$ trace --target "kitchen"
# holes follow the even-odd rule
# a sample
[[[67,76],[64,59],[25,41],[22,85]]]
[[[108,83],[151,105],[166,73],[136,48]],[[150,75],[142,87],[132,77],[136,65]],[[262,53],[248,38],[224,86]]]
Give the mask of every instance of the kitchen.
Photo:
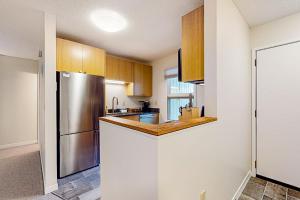
[[[99,159],[101,152],[99,154],[99,132],[98,117],[109,116],[152,124],[164,123],[160,118],[160,109],[151,104],[153,75],[152,74],[152,66],[138,61],[107,54],[104,50],[58,37],[56,41],[57,55],[57,65],[56,63],[58,89],[57,92],[58,101],[57,99],[58,113],[57,117],[58,127],[58,149],[59,155],[58,162],[59,170],[58,177],[62,178],[73,174],[96,166],[100,164]],[[199,84],[203,87],[204,81],[204,65],[203,54],[204,43],[201,42],[197,45],[190,46],[194,41],[203,41],[203,29],[204,11],[203,6],[190,12],[182,17],[183,22],[182,29],[182,49],[178,50],[179,68],[174,68],[167,70],[166,82],[172,95],[168,101],[168,119],[178,120],[179,116],[183,120],[204,116],[204,106],[202,106],[202,115],[199,107],[195,107],[195,103],[196,85],[183,82],[191,82]],[[194,32],[186,28],[191,24],[195,26]],[[95,15],[105,15],[99,11],[96,11]],[[196,64],[190,64],[191,57],[196,58],[192,61]],[[160,96],[159,98],[168,98]]]
[[[299,6],[291,1],[269,1],[229,0],[127,1],[36,1],[1,0],[0,5],[0,37],[1,93],[0,106],[1,110],[0,131],[0,199],[72,199],[143,200],[218,199],[300,199],[297,191],[299,184],[297,151],[298,147],[298,111],[295,105],[299,100],[297,71],[299,46]]]

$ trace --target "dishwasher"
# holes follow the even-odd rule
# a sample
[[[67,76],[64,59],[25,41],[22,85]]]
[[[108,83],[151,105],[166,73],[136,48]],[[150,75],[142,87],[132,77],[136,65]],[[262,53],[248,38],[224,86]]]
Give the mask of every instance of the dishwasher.
[[[158,124],[159,122],[159,117],[158,113],[154,113],[148,114],[148,113],[146,114],[141,114],[140,117],[140,122],[152,124]]]

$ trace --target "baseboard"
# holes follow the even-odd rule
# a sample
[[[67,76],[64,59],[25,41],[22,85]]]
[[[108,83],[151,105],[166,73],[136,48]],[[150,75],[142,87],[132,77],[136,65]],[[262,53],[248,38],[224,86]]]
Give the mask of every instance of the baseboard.
[[[238,189],[234,195],[235,196],[231,199],[234,200],[238,200],[241,195],[243,191],[246,186],[246,185],[251,177],[251,170],[249,170],[247,174],[243,180],[241,184]]]
[[[35,141],[28,141],[16,143],[7,144],[3,145],[0,145],[0,150],[6,149],[10,148],[23,146],[26,145],[36,144],[38,143],[37,140],[33,140]]]
[[[51,186],[46,187],[45,185],[44,189],[44,193],[47,194],[52,192],[58,189],[58,184],[57,183]]]

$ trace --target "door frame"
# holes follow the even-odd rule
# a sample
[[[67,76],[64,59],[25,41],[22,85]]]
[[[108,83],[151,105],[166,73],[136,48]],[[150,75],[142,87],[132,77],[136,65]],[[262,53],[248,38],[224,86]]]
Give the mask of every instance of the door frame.
[[[257,52],[260,51],[272,48],[274,48],[282,46],[300,42],[300,38],[297,39],[285,41],[262,47],[258,48],[254,48],[252,49],[251,68],[251,97],[251,145],[251,172],[252,176],[256,177],[257,173],[257,123],[257,119],[255,115],[257,107],[257,70],[256,66]]]

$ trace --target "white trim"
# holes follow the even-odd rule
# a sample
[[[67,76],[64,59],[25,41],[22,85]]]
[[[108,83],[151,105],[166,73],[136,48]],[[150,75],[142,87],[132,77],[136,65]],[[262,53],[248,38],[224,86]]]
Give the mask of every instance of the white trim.
[[[251,145],[252,147],[251,152],[251,166],[252,176],[256,176],[256,171],[255,162],[257,158],[256,150],[256,119],[255,115],[256,105],[256,65],[255,67],[256,51],[259,49],[254,49],[252,52],[252,66],[251,70],[252,76],[251,80],[252,82],[252,87],[251,91],[252,95],[251,102],[252,100],[252,109],[251,114],[252,112],[251,119],[251,134],[252,132],[251,139],[252,137]]]
[[[255,116],[256,104],[256,65],[255,67],[256,52],[260,50],[271,48],[279,46],[286,45],[292,43],[300,42],[300,41],[299,37],[298,39],[290,40],[279,42],[262,47],[257,48],[253,48],[252,51],[252,76],[251,81],[252,79],[252,92],[251,90],[252,96],[252,120],[251,124],[252,128],[251,133],[252,131],[252,140],[251,138],[252,146],[252,157],[251,161],[252,176],[256,176],[257,174],[257,170],[255,167],[255,162],[257,159],[257,137],[256,125],[257,125]]]
[[[262,46],[253,48],[253,51],[256,51],[269,48],[283,45],[291,43],[299,42],[300,40],[300,38],[296,38],[289,40],[285,40],[277,42],[271,43],[267,45]]]
[[[251,170],[249,170],[247,174],[243,180],[241,184],[236,192],[233,197],[232,200],[238,200],[242,193],[248,182],[251,177]]]
[[[34,141],[28,141],[16,143],[7,144],[3,145],[0,145],[0,150],[6,149],[10,148],[23,146],[27,145],[36,144],[38,143],[37,140],[32,140]]]
[[[58,189],[58,185],[56,182],[56,184],[46,187],[45,185],[44,189],[44,193],[45,195],[54,191]]]

